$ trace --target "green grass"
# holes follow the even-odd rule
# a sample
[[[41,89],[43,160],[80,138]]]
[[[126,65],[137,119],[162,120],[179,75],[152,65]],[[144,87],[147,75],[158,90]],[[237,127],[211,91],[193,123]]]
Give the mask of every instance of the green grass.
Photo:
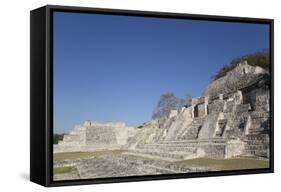
[[[102,151],[86,152],[72,152],[56,153],[54,155],[54,161],[62,160],[67,159],[71,159],[84,158],[96,156],[111,154],[120,154],[126,151],[124,150],[100,150]]]
[[[187,160],[177,161],[179,163],[183,163],[198,166],[204,166],[218,169],[219,170],[231,170],[248,169],[267,168],[269,168],[269,161],[264,160],[250,159],[212,159],[202,158],[198,158],[196,159],[191,159]]]
[[[65,167],[54,167],[53,171],[55,175],[56,174],[63,174],[67,173],[76,172],[77,170],[75,167],[71,166],[67,166]]]

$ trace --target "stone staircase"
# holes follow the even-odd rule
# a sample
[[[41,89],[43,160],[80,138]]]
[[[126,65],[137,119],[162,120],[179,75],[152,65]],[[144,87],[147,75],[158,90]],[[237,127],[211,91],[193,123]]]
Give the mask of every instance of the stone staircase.
[[[61,146],[71,146],[80,145],[84,143],[85,145],[85,136],[86,128],[84,127],[75,127],[69,134],[65,135],[64,136],[62,141],[59,141],[58,145]]]
[[[162,144],[158,143],[159,144],[148,144],[140,145],[138,148],[131,152],[140,156],[152,156],[167,159],[173,160],[176,159],[184,159],[185,156],[194,154],[196,152],[196,148],[193,146],[187,146],[186,144],[178,143],[167,143]]]
[[[216,127],[216,124],[218,120],[219,115],[217,114],[211,114],[205,117],[207,118],[205,119],[201,129],[198,135],[198,139],[209,139],[213,137]]]
[[[247,144],[245,147],[243,154],[243,156],[256,157],[265,158],[269,158],[269,138],[268,134],[260,134],[256,135],[247,135],[245,141]]]
[[[219,129],[216,131],[215,136],[217,137],[221,137],[223,134],[227,123],[227,119],[220,119],[218,122]]]
[[[240,138],[244,136],[247,121],[249,114],[250,105],[248,104],[240,104],[238,105],[237,105],[233,113],[229,114],[228,115],[227,125],[225,125],[229,128],[223,133],[224,138]]]
[[[198,118],[194,118],[194,119],[187,129],[183,129],[182,133],[179,133],[181,141],[182,140],[193,139],[197,139],[198,137],[198,135],[206,117],[196,117]]]
[[[261,133],[262,132],[267,132],[269,129],[269,123],[268,119],[269,119],[268,113],[258,112],[260,111],[255,111],[250,113],[251,123],[251,125],[247,131],[249,135],[256,135]]]
[[[194,140],[172,141],[163,141],[162,143],[148,144],[141,145],[137,148],[132,151],[129,151],[129,153],[134,155],[146,157],[157,158],[169,160],[173,161],[174,160],[180,160],[205,156],[212,158],[222,158],[224,157],[226,141],[220,138],[216,138],[218,139]],[[197,150],[201,149],[201,152]]]

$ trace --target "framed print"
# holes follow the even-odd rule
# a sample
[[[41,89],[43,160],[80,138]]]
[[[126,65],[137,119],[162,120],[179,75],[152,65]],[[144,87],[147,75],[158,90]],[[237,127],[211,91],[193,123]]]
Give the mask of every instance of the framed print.
[[[273,173],[273,19],[249,18],[124,10],[57,6],[49,5],[31,11],[31,104],[30,177],[31,181],[46,186],[54,186],[185,178],[261,173]]]

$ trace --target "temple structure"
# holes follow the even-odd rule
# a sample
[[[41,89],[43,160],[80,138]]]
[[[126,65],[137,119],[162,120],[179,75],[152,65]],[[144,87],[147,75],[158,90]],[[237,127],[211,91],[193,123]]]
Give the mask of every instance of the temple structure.
[[[159,158],[169,160],[176,160],[196,158],[200,157],[217,158],[249,157],[256,158],[269,158],[270,106],[269,73],[265,70],[259,67],[250,65],[245,62],[241,62],[237,67],[230,71],[224,76],[212,82],[206,89],[201,97],[193,98],[190,106],[184,107],[178,110],[172,110],[169,116],[147,122],[137,128],[128,127],[123,123],[106,123],[104,124],[87,121],[83,125],[75,127],[69,134],[64,136],[63,140],[53,147],[55,152],[74,151],[89,151],[101,149],[123,149],[127,150],[127,154],[132,154],[136,156]]]
[[[127,127],[124,123],[120,122],[102,123],[95,122],[91,121],[85,121],[82,125],[78,125],[68,134],[64,136],[63,140],[56,145],[54,145],[54,153],[62,152],[83,151],[93,151],[100,150],[115,149],[119,149],[126,145],[128,136],[133,129],[132,127]]]

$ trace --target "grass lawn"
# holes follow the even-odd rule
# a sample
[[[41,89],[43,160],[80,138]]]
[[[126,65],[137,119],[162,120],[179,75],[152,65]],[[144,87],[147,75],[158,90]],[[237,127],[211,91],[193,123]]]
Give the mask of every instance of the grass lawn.
[[[265,168],[269,168],[269,161],[264,160],[250,159],[214,159],[200,158],[196,158],[198,159],[193,159],[178,161],[176,162],[183,163],[184,163],[192,165],[203,166],[215,168],[219,170],[233,170],[246,169]]]
[[[102,151],[86,152],[72,152],[56,153],[54,155],[54,161],[62,160],[67,159],[72,159],[83,158],[95,156],[111,154],[120,154],[126,151],[124,150],[100,150]]]
[[[54,174],[63,174],[72,172],[76,172],[77,170],[75,167],[71,166],[68,166],[64,167],[55,167],[53,170]]]

